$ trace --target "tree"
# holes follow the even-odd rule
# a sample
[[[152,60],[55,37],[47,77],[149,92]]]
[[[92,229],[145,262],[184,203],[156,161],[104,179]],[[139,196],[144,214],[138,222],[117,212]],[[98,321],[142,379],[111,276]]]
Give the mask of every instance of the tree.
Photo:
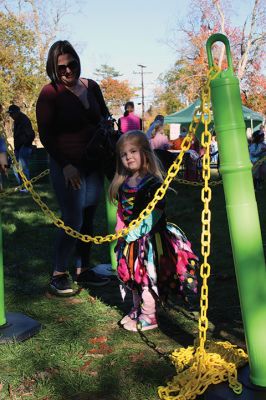
[[[99,67],[101,68],[97,68],[95,73],[94,73],[97,77],[101,79],[101,80],[109,78],[116,78],[122,76],[115,68],[110,66],[106,64],[103,64]]]
[[[135,94],[134,89],[130,88],[128,81],[124,80],[125,81],[119,81],[111,77],[107,77],[107,78],[100,81],[100,86],[103,92],[104,97],[110,110],[113,114],[117,114],[121,112],[121,108],[125,102],[129,101]]]
[[[47,0],[44,2],[41,0],[20,0],[12,2],[0,0],[0,100],[5,109],[11,103],[15,103],[19,105],[31,119],[36,129],[35,110],[35,104],[41,88],[47,80],[45,69],[46,58],[49,47],[60,29],[63,18],[69,8],[70,1],[66,0]]]
[[[30,98],[33,91],[37,83],[38,73],[38,66],[36,62],[36,54],[35,50],[36,44],[34,33],[26,25],[23,20],[21,20],[13,14],[5,14],[0,11],[0,101],[5,107],[11,103],[15,103],[27,106],[28,102],[27,99]]]
[[[199,2],[196,0],[192,0],[190,4],[190,13],[185,23],[179,23],[178,32],[183,32],[182,46],[176,50],[179,56],[173,68],[164,76],[166,89],[171,88],[177,95],[181,102],[190,102],[199,97],[200,89],[205,81],[208,68],[205,45],[208,38],[212,33],[222,32],[229,38],[230,42],[235,73],[239,77],[242,97],[244,102],[249,106],[252,104],[254,109],[258,111],[265,112],[265,90],[262,94],[261,86],[265,87],[265,76],[263,76],[262,67],[263,53],[265,53],[266,34],[263,29],[266,15],[266,6],[264,0],[254,0],[254,4],[251,12],[251,17],[246,19],[243,27],[236,27],[231,24],[230,19],[230,7],[232,7],[227,0],[203,0]],[[216,63],[224,68],[226,63],[224,56],[224,46],[213,45],[213,58]],[[254,103],[254,98],[258,98],[260,100]],[[173,47],[173,43],[170,39],[169,44]],[[175,43],[178,43],[174,37]]]

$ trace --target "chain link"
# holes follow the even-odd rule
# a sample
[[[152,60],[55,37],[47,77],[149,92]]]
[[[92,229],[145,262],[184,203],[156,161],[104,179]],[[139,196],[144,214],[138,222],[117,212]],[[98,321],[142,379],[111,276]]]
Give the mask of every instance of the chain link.
[[[0,193],[0,199],[8,196],[12,194],[25,187],[23,183],[22,185],[7,189],[4,191]],[[49,174],[49,169],[47,169],[43,171],[38,175],[30,180],[29,182],[33,183],[32,184],[36,182],[40,179]]]
[[[21,177],[24,186],[31,194],[33,199],[40,207],[44,213],[46,215],[51,219],[56,226],[64,230],[66,234],[71,236],[84,242],[92,242],[96,244],[101,244],[105,242],[112,242],[127,234],[149,216],[154,209],[158,201],[159,201],[164,197],[169,186],[172,181],[176,176],[179,171],[183,158],[185,152],[189,150],[194,133],[196,132],[200,121],[200,119],[195,117],[196,115],[196,109],[194,112],[194,116],[190,125],[188,134],[183,141],[181,145],[181,150],[176,159],[170,167],[164,180],[160,188],[158,188],[153,199],[140,214],[139,217],[131,222],[128,227],[122,229],[114,234],[110,234],[106,236],[96,236],[84,235],[70,227],[65,225],[63,221],[55,215],[41,199],[34,189],[31,181],[28,181],[16,158],[12,147],[8,141],[5,132],[4,135],[8,152],[15,168]]]

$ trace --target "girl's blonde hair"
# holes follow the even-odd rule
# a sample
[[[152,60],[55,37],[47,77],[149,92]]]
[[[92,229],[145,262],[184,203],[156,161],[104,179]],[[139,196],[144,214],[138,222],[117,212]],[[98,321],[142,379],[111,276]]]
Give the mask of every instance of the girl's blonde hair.
[[[159,161],[154,153],[146,136],[142,131],[138,130],[133,130],[135,131],[130,131],[122,135],[118,141],[116,147],[116,172],[114,177],[110,185],[109,190],[109,195],[112,202],[117,198],[118,191],[120,187],[124,182],[130,174],[128,170],[124,167],[122,162],[120,153],[126,143],[130,142],[139,148],[141,156],[142,165],[141,166],[141,172],[145,174],[149,173],[157,177],[162,180],[162,174],[161,170],[159,166]]]

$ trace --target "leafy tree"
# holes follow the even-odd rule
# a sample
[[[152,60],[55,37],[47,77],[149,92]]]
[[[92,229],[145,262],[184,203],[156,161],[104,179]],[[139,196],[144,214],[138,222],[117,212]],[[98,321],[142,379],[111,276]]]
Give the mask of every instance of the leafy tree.
[[[264,26],[266,14],[266,6],[264,0],[254,0],[254,4],[252,9],[250,18],[247,18],[242,28],[233,26],[230,20],[230,14],[232,6],[227,0],[203,0],[199,2],[196,0],[191,0],[190,7],[190,13],[185,23],[180,23],[177,32],[183,32],[183,36],[182,45],[176,49],[177,38],[169,41],[170,46],[174,45],[179,57],[174,66],[162,78],[164,82],[163,87],[170,93],[174,93],[181,103],[189,103],[199,97],[200,89],[205,81],[208,68],[205,45],[208,38],[212,33],[222,32],[229,38],[231,47],[234,69],[240,80],[240,84],[242,96],[244,103],[258,111],[265,112],[265,85],[265,77],[262,72],[263,66],[262,62],[265,51],[266,35],[264,30]],[[212,49],[214,61],[223,68],[227,65],[224,57],[224,46],[219,44],[215,44]],[[159,101],[164,100],[165,94],[161,95]]]
[[[46,58],[49,47],[54,40],[60,28],[64,16],[69,8],[70,1],[66,0],[25,0],[11,1],[0,0],[0,102],[6,107],[11,103],[15,103],[19,105],[31,119],[36,129],[35,110],[35,104],[41,88],[47,80],[45,69]]]
[[[36,42],[34,33],[27,27],[24,21],[19,19],[13,14],[5,14],[0,11],[0,102],[6,107],[11,103],[15,103],[27,107],[38,81],[38,65],[36,61],[36,51],[35,53]]]
[[[106,64],[103,64],[99,67],[101,68],[97,68],[95,73],[94,73],[97,77],[101,79],[101,80],[109,78],[116,78],[122,76],[115,68],[110,66]]]
[[[134,89],[130,88],[128,81],[124,80],[125,81],[119,81],[111,77],[107,77],[107,78],[100,81],[100,85],[103,92],[104,97],[110,110],[113,114],[117,114],[121,112],[121,108],[125,102],[129,101],[135,94]]]

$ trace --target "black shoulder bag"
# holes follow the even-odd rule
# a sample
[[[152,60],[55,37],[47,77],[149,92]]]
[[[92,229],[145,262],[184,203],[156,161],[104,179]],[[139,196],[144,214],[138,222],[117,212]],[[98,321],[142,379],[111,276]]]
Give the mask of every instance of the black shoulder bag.
[[[116,165],[116,144],[121,134],[119,130],[115,130],[116,120],[110,115],[106,117],[102,117],[100,122],[98,123],[88,144],[86,150],[86,157],[88,164],[94,163],[95,165],[100,166],[105,176],[110,180],[112,180],[115,173]],[[95,100],[100,106],[99,102],[95,93],[93,93]]]

